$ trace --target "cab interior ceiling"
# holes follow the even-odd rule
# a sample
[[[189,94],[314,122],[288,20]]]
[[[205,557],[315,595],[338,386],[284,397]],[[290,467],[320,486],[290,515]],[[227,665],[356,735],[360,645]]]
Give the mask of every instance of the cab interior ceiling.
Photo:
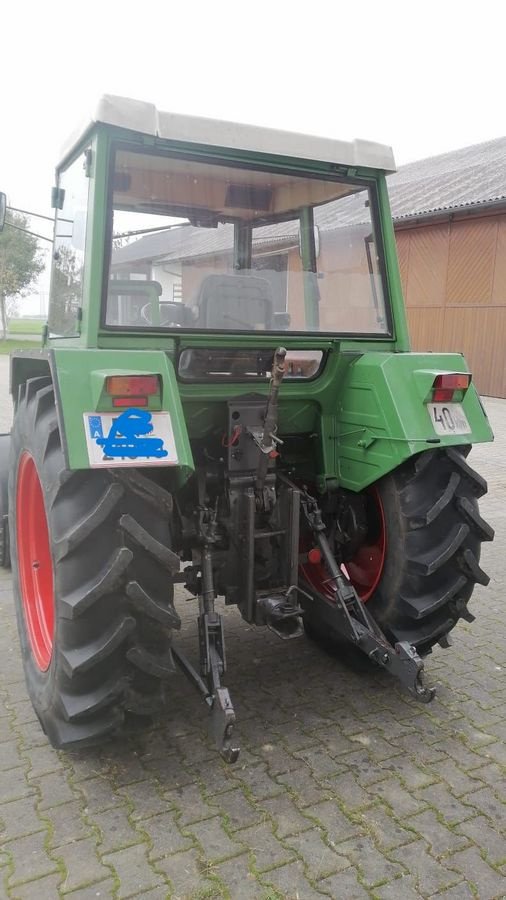
[[[181,159],[151,156],[125,151],[117,151],[114,181],[114,205],[116,209],[193,218],[195,214],[203,214],[203,224],[210,225],[220,222],[242,221],[261,224],[271,221],[296,217],[301,208],[318,206],[363,190],[365,186],[337,181],[327,181],[316,178],[230,167]]]

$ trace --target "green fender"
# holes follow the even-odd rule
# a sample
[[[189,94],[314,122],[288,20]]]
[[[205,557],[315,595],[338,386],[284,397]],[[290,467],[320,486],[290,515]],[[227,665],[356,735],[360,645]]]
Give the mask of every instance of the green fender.
[[[105,380],[107,376],[116,375],[154,374],[159,376],[162,391],[158,396],[149,399],[148,411],[169,413],[174,441],[177,464],[170,465],[174,476],[174,487],[180,487],[195,469],[173,364],[165,352],[156,350],[130,350],[70,349],[56,348],[51,350],[19,352],[14,355],[11,361],[11,389],[15,401],[18,385],[28,378],[50,374],[54,383],[59,423],[67,465],[70,470],[91,468],[86,437],[84,415],[93,412],[120,415],[124,410],[113,408],[111,398],[105,393]]]
[[[319,482],[321,489],[332,482],[354,491],[363,490],[415,454],[438,447],[493,441],[493,434],[478,395],[472,382],[462,399],[462,407],[471,429],[464,434],[437,435],[430,418],[427,404],[431,397],[431,387],[437,375],[446,372],[468,372],[467,364],[460,354],[395,353],[369,351],[361,356],[343,351],[340,355],[339,371],[330,382],[314,382],[306,387],[307,396],[319,393],[321,450]],[[159,374],[162,386],[161,396],[150,402],[150,409],[170,413],[178,463],[171,467],[175,488],[181,487],[195,469],[174,368],[168,354],[158,350],[56,349],[20,352],[13,356],[11,378],[13,397],[17,398],[17,386],[27,378],[51,373],[55,387],[59,419],[68,466],[72,469],[85,469],[90,467],[83,415],[94,412],[112,412],[111,400],[104,392],[105,377],[116,374]],[[284,407],[281,401],[280,417],[283,422]]]
[[[462,398],[462,407],[470,426],[470,431],[463,434],[437,435],[430,418],[427,405],[431,398],[431,389],[436,375],[448,372],[464,373],[469,371],[463,355],[451,353],[397,353],[369,352],[349,363],[337,400],[336,431],[334,435],[336,459],[335,464],[341,486],[356,491],[362,490],[417,453],[438,447],[493,441],[493,433],[478,394],[472,382]]]

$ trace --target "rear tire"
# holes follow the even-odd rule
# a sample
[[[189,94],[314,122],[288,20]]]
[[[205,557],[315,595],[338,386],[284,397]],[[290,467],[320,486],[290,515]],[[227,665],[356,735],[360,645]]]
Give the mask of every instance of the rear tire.
[[[380,481],[378,487],[385,518],[387,549],[382,575],[376,591],[368,602],[368,607],[392,642],[404,640],[415,646],[420,654],[426,654],[435,643],[447,644],[447,636],[461,618],[473,622],[474,616],[468,611],[468,602],[477,583],[487,585],[490,577],[479,566],[482,541],[493,540],[494,530],[480,517],[477,500],[487,492],[486,481],[468,465],[465,458],[470,448],[456,448],[428,451],[412,459]]]
[[[125,729],[131,712],[148,720],[162,709],[166,682],[174,668],[171,651],[172,630],[181,626],[174,606],[171,573],[179,567],[179,559],[170,549],[171,496],[136,470],[83,470],[71,472],[66,469],[57,420],[52,383],[46,378],[36,378],[22,384],[13,427],[9,491],[10,529],[14,594],[25,676],[30,697],[43,728],[53,746],[62,748],[96,743]],[[37,555],[38,528],[30,530],[31,509],[21,508],[23,459],[34,472],[42,492],[41,519],[45,509],[52,575],[44,581],[43,563],[29,555]],[[40,592],[47,613],[40,615],[39,630],[54,631],[47,638],[48,651],[37,645],[37,627],[30,627],[29,615],[37,616],[37,584],[44,585]],[[33,552],[22,536],[36,534]],[[30,567],[37,569],[35,582]]]
[[[486,482],[465,462],[469,447],[457,447],[427,451],[409,460],[375,484],[384,524],[386,545],[380,578],[366,605],[391,642],[408,641],[423,656],[437,643],[447,647],[449,634],[461,617],[470,622],[474,619],[467,605],[476,584],[488,585],[489,578],[479,565],[481,542],[493,539],[494,531],[479,515],[477,500],[487,492]],[[339,643],[316,621],[308,621],[307,633],[311,638],[328,647],[330,642],[338,649]]]

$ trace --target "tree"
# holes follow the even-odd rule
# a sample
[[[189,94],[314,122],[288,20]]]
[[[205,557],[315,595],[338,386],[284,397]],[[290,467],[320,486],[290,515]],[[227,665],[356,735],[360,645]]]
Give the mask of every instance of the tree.
[[[81,302],[82,276],[82,263],[73,247],[61,241],[57,246],[54,253],[54,266],[53,270],[51,311],[50,322],[50,330],[62,335],[73,332],[76,327],[77,310]]]
[[[6,338],[8,318],[15,311],[17,299],[22,295],[42,271],[44,267],[44,262],[39,252],[38,242],[35,237],[19,229],[27,228],[29,220],[23,215],[7,212],[4,230],[0,234],[0,314],[2,333],[2,339]],[[12,229],[11,224],[17,227]]]

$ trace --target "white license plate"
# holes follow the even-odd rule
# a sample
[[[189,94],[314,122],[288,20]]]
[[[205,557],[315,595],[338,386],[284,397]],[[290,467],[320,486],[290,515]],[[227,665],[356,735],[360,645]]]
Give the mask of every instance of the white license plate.
[[[428,410],[435,432],[439,435],[466,434],[471,432],[471,428],[460,403],[453,403],[432,403],[428,404]]]
[[[113,413],[84,413],[84,426],[90,467],[106,467],[168,465],[177,464],[178,460],[176,451],[171,418],[168,412],[152,412],[144,409],[126,408]]]

